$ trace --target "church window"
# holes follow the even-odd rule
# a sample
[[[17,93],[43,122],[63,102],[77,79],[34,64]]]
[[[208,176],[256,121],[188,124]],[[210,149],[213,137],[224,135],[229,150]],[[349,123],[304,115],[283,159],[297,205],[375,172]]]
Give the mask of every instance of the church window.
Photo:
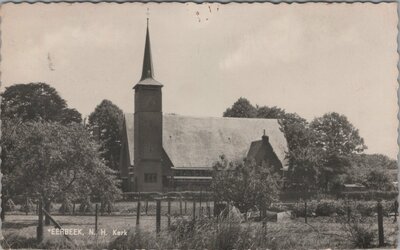
[[[144,181],[147,183],[153,183],[157,182],[157,174],[155,173],[145,173],[144,176]]]

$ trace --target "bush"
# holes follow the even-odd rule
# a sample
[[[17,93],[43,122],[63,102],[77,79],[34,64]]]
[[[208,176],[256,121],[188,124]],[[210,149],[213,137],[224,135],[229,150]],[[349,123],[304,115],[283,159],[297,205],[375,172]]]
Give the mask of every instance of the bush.
[[[368,248],[370,248],[371,247],[373,242],[374,242],[375,236],[374,232],[368,227],[363,226],[359,225],[354,225],[353,228],[353,234],[352,241],[355,247]]]
[[[315,211],[316,216],[330,216],[334,214],[341,215],[342,215],[346,214],[347,208],[347,206],[343,200],[323,200],[319,201]]]
[[[358,215],[353,214],[351,217],[350,221],[344,220],[342,222],[342,227],[345,232],[346,232],[350,240],[354,247],[359,248],[369,248],[373,246],[373,243],[375,239],[375,234],[373,230],[372,229],[372,224],[370,223],[366,223],[366,222],[363,218]]]
[[[16,208],[15,204],[12,199],[8,199],[6,203],[5,204],[5,208],[4,208],[6,212],[14,211]]]
[[[40,249],[76,249],[76,247],[73,242],[72,242],[64,237],[60,236],[62,237],[54,237],[47,239],[46,239],[37,246]]]
[[[288,209],[288,207],[284,205],[277,203],[271,203],[271,204],[268,208],[269,211],[276,212],[280,212],[287,211]]]
[[[142,232],[139,228],[135,230],[131,230],[129,231],[127,236],[122,235],[118,237],[110,243],[108,248],[111,249],[127,250],[130,249],[157,249],[157,245],[156,243],[157,239],[154,234],[146,233]]]
[[[355,209],[362,217],[366,217],[373,216],[377,211],[377,203],[373,202],[360,202],[355,205]]]
[[[93,204],[88,199],[87,201],[86,199],[82,201],[79,207],[79,211],[80,213],[93,212],[94,208],[93,209]]]
[[[334,213],[336,212],[336,207],[334,202],[332,201],[328,201],[324,200],[326,201],[320,201],[317,206],[315,212],[316,216],[330,216]]]
[[[300,201],[293,206],[288,206],[288,208],[292,210],[293,214],[297,217],[305,217],[305,205],[304,201]],[[307,216],[315,216],[315,211],[318,204],[318,202],[316,201],[307,201]]]
[[[62,203],[59,209],[59,213],[63,214],[67,213],[71,213],[73,208],[73,204],[72,203],[69,199],[65,199]]]
[[[28,213],[36,211],[36,204],[33,203],[31,199],[28,199],[21,205],[20,210],[22,212]]]

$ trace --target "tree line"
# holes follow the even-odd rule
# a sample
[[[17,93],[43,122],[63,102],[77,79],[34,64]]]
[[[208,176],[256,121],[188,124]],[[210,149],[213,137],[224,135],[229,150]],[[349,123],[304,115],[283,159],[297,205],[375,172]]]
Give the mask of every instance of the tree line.
[[[346,116],[335,112],[330,112],[315,118],[310,122],[295,113],[290,113],[279,107],[273,107],[253,105],[245,98],[241,97],[223,113],[223,117],[232,117],[255,118],[278,119],[288,144],[288,151],[286,156],[289,162],[289,169],[287,175],[287,182],[289,189],[310,191],[315,190],[322,190],[327,193],[340,191],[344,183],[360,183],[373,190],[389,190],[393,188],[392,181],[396,181],[388,173],[388,169],[397,169],[397,162],[384,155],[378,154],[369,155],[363,153],[367,147],[357,128],[350,122]]]

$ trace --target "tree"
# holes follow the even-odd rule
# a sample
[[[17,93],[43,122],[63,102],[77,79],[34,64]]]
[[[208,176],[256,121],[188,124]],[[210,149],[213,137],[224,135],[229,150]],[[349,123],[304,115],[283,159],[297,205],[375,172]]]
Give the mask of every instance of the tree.
[[[226,110],[223,114],[224,117],[237,117],[252,118],[256,117],[257,113],[257,109],[245,98],[241,97],[231,106],[233,107],[226,109]]]
[[[99,146],[81,124],[74,123],[66,126],[59,123],[38,121],[21,123],[17,128],[9,123],[5,124],[4,131],[14,130],[6,140],[1,142],[7,153],[3,159],[3,169],[7,187],[13,191],[13,195],[21,195],[42,199],[45,205],[45,209],[49,209],[52,202],[62,197],[78,197],[92,195],[99,186],[106,186],[111,193],[107,195],[117,198],[119,194],[118,185],[114,172],[105,165],[99,154]]]
[[[285,110],[275,106],[271,107],[265,106],[258,107],[260,106],[256,106],[256,111],[257,109],[256,116],[258,118],[262,118],[277,119],[281,119],[285,118],[286,113]]]
[[[98,138],[102,145],[101,149],[102,153],[107,165],[114,170],[119,170],[119,160],[120,154],[122,133],[123,121],[123,114],[122,110],[118,108],[115,104],[108,100],[103,100],[95,109],[89,116],[89,120],[88,127],[94,136]]]
[[[367,188],[374,190],[383,191],[389,191],[393,189],[393,184],[391,183],[390,176],[385,172],[381,170],[377,169],[373,169],[368,173],[365,181],[364,184]]]
[[[290,164],[287,175],[287,188],[292,190],[310,192],[318,189],[319,166],[321,163],[321,156],[315,148],[307,147],[301,148],[300,146],[293,151],[289,151],[288,155]]]
[[[68,108],[65,100],[61,98],[55,89],[44,83],[30,83],[28,84],[16,84],[6,88],[2,95],[1,114],[3,119],[6,118],[11,120],[20,119],[24,122],[29,121],[37,121],[41,120],[46,121],[57,121],[65,124],[73,122],[80,123],[82,119],[80,113],[74,109],[70,109]]]
[[[350,157],[351,165],[351,169],[348,171],[347,180],[348,183],[363,183],[367,180],[367,175],[373,170],[379,170],[388,173],[391,181],[397,181],[397,161],[386,156],[381,154],[355,154]]]
[[[337,180],[344,180],[339,176],[346,174],[351,168],[350,157],[355,154],[363,152],[366,147],[363,138],[359,135],[359,131],[349,122],[346,116],[334,112],[323,115],[322,117],[316,118],[310,123],[310,128],[315,131],[315,145],[320,148],[323,161],[320,167],[320,185],[327,191],[331,190],[335,182],[337,187]]]
[[[331,155],[335,154],[344,156],[349,155],[356,153],[361,153],[367,148],[362,137],[359,135],[359,131],[349,122],[346,116],[333,112],[323,115],[322,117],[316,118],[310,123],[310,127],[316,132],[317,136],[316,140],[318,145],[325,151],[327,155]]]
[[[220,161],[213,166],[213,177],[211,186],[216,199],[221,201],[232,202],[242,213],[247,213],[249,210],[266,206],[277,199],[279,188],[277,179],[280,178],[276,175],[273,175],[265,165],[258,165],[253,162],[248,161],[234,162],[229,162],[226,158],[222,156]]]

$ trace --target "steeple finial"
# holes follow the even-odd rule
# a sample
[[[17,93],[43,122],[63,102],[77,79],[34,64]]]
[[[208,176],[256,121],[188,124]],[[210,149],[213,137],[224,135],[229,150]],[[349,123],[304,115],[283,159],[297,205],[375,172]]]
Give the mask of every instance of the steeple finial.
[[[149,32],[149,19],[147,16],[146,40],[145,42],[145,46],[144,55],[142,73],[141,80],[143,80],[147,78],[153,78],[153,69],[151,53],[150,37]]]

